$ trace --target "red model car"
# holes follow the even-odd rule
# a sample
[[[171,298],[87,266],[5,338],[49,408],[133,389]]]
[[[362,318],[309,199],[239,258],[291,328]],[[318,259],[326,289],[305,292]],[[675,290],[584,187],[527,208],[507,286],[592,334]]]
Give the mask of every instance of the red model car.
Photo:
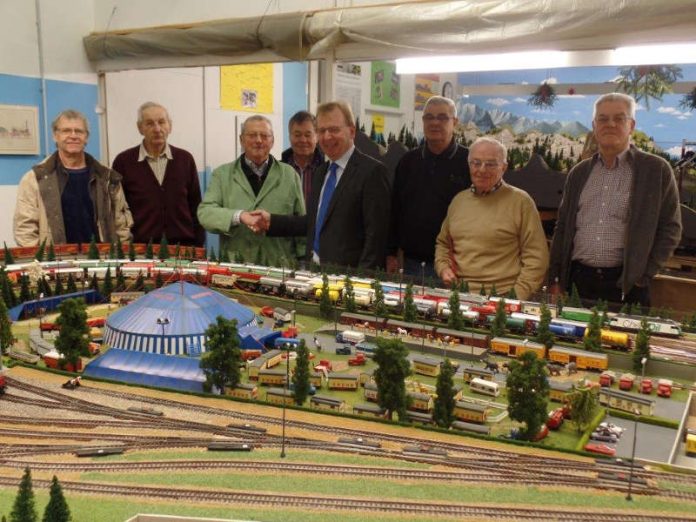
[[[615,448],[612,447],[605,444],[591,442],[584,446],[585,451],[602,454],[610,456],[614,456],[616,452]]]

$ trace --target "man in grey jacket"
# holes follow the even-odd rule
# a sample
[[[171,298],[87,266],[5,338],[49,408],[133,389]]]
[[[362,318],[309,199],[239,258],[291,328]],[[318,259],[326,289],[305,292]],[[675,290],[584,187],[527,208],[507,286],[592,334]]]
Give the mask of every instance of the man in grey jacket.
[[[649,289],[650,281],[672,254],[679,243],[682,229],[677,187],[670,165],[663,158],[640,151],[628,142],[635,127],[635,99],[624,94],[612,93],[599,97],[594,106],[593,129],[598,145],[598,152],[574,167],[568,175],[552,244],[549,277],[553,291],[570,290],[575,284],[581,297],[589,303],[600,298],[616,304],[639,303],[646,308],[650,305]]]

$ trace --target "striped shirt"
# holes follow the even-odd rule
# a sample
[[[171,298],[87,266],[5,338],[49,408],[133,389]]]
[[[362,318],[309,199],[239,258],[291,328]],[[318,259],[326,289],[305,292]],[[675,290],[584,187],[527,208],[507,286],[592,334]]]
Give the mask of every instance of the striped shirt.
[[[151,156],[142,143],[141,142],[139,153],[138,162],[142,161],[146,159],[154,174],[159,184],[162,185],[164,180],[167,164],[168,161],[173,159],[171,150],[168,144],[165,147],[162,153],[160,153],[158,157]]]
[[[616,158],[614,165],[610,166],[605,165],[600,154],[596,161],[580,196],[577,214],[572,259],[588,266],[608,268],[622,266],[630,196],[633,174],[631,167],[627,160],[628,148]]]

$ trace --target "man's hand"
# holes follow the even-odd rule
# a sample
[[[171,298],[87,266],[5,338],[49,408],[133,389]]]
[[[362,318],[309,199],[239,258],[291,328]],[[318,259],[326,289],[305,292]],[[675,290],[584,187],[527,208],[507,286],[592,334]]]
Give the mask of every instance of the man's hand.
[[[387,256],[386,259],[386,272],[390,274],[393,274],[398,272],[400,267],[399,264],[398,257],[396,256]]]
[[[240,214],[240,222],[248,227],[253,232],[257,234],[261,234],[268,230],[270,223],[270,214],[264,210],[256,210],[252,211],[245,211]]]
[[[457,277],[451,268],[447,267],[448,268],[443,269],[440,276],[444,284],[449,288],[453,283],[457,281]]]

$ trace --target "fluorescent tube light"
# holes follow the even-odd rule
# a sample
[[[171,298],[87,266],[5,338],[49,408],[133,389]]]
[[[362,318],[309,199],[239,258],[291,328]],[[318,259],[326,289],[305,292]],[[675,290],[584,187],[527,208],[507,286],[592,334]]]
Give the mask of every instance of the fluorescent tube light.
[[[618,48],[613,52],[612,61],[612,65],[639,65],[662,64],[679,64],[696,63],[696,44],[691,43],[689,44],[668,44],[622,47]]]

